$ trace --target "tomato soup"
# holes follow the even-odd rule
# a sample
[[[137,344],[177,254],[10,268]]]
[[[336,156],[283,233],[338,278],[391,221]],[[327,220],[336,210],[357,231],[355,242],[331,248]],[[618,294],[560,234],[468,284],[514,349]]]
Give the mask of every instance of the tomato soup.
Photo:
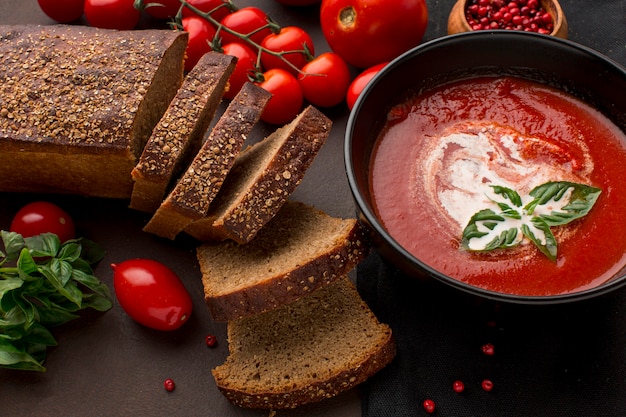
[[[563,91],[527,80],[509,77],[484,77],[454,83],[411,97],[392,108],[376,143],[370,167],[370,183],[376,210],[384,226],[395,240],[425,264],[458,280],[496,292],[533,296],[565,294],[594,287],[608,280],[625,267],[626,259],[626,135],[599,112]],[[463,231],[469,220],[485,203],[487,190],[494,184],[513,188],[522,194],[548,181],[569,181],[599,188],[601,192],[595,204],[586,216],[553,230],[559,247],[556,259],[548,259],[531,241],[524,241],[516,247],[485,252],[467,251],[460,246]]]

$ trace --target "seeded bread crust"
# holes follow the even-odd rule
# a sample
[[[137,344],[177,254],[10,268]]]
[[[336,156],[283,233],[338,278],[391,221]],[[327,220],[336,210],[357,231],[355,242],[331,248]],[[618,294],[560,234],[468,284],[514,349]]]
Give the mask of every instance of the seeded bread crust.
[[[335,281],[353,269],[369,252],[369,245],[362,228],[356,219],[343,219],[331,217],[322,211],[303,203],[288,201],[274,218],[257,235],[250,243],[243,245],[230,241],[213,244],[206,243],[196,248],[201,271],[206,301],[214,321],[227,321],[268,311],[297,300]]]
[[[130,198],[133,183],[130,174],[152,130],[163,114],[182,81],[184,53],[188,36],[185,32],[159,30],[117,31],[66,25],[28,26],[0,26],[0,191],[65,193],[113,198]]]
[[[185,228],[185,232],[201,241],[219,241],[229,239],[242,244],[251,241],[267,222],[272,219],[300,183],[306,171],[329,136],[333,122],[313,106],[309,106],[290,123],[274,132],[263,140],[243,150],[237,158],[220,191],[210,206],[209,211],[204,218],[194,221]]]
[[[154,213],[162,202],[170,186],[182,169],[186,168],[190,158],[196,154],[221,101],[230,75],[234,69],[236,58],[212,51],[205,54],[185,78],[182,85],[163,116],[157,125],[145,146],[138,163],[131,173],[134,184],[130,203],[130,207],[137,210]]]
[[[258,121],[262,112],[271,96],[266,90],[252,83],[246,83],[233,99],[213,128],[209,136],[192,162],[143,230],[164,237],[173,239],[192,221],[200,219],[206,215],[210,204],[217,194],[250,132]]]
[[[360,384],[391,362],[397,352],[391,329],[385,324],[379,322],[348,279],[344,278],[296,302],[270,312],[230,322],[228,326],[229,355],[224,363],[211,370],[218,388],[229,400],[240,407],[264,409],[289,409],[335,396]]]

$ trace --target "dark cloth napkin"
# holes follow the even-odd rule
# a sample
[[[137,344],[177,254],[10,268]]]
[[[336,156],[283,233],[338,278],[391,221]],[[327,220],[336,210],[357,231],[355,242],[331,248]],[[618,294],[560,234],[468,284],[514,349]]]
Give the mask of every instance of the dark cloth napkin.
[[[397,341],[398,353],[393,362],[363,385],[363,417],[426,416],[422,403],[427,399],[433,400],[437,409],[433,415],[458,417],[583,416],[626,417],[626,288],[589,300],[553,306],[525,306],[484,300],[449,288],[435,281],[420,281],[407,277],[374,253],[357,268],[357,284],[360,292],[380,319],[391,326]],[[626,65],[626,0],[560,0],[569,24],[569,39],[603,53],[622,65]],[[429,26],[424,41],[446,35],[447,16],[455,1],[427,1],[429,8]],[[464,382],[465,388],[461,393],[454,392],[453,383],[458,380]],[[493,389],[486,392],[480,384],[485,380],[492,381]],[[493,346],[493,354],[483,352],[484,345]]]

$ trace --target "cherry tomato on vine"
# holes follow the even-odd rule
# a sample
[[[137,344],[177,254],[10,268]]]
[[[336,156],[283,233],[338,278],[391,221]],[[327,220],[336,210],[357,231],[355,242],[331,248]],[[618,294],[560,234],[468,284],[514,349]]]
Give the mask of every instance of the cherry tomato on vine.
[[[183,30],[188,33],[189,38],[185,54],[185,60],[184,65],[185,71],[190,71],[197,63],[204,54],[212,50],[211,43],[216,33],[216,29],[205,19],[197,15],[195,16],[187,17],[182,19]]]
[[[269,26],[269,19],[266,13],[257,7],[249,6],[240,9],[228,15],[221,20],[221,24],[227,28],[243,35],[249,35],[250,39],[258,44],[267,36],[271,34],[272,30]],[[222,44],[237,42],[244,42],[239,38],[224,31],[220,33],[222,40]]]
[[[84,12],[88,23],[94,27],[107,29],[130,30],[136,26],[140,19],[140,12],[134,8],[134,0],[85,0]]]
[[[297,79],[290,73],[281,69],[271,69],[262,74],[262,81],[256,83],[273,95],[270,99],[261,116],[262,120],[271,124],[282,125],[294,119],[300,111],[304,102],[302,91]]]
[[[57,235],[62,243],[68,240],[75,238],[75,225],[73,220],[67,212],[58,206],[52,203],[43,201],[36,201],[23,206],[15,215],[12,220],[9,230],[20,234],[24,237],[29,237],[38,235],[44,233],[53,233]]]
[[[389,61],[406,51],[419,44],[425,32],[428,20],[428,12],[425,0],[386,1],[382,0],[323,0],[320,9],[320,19],[322,31],[331,49],[342,57],[347,63],[360,68],[367,68],[382,62]]]
[[[113,280],[115,293],[121,307],[132,319],[145,326],[158,330],[175,330],[184,324],[189,318],[192,312],[192,301],[190,296],[180,279],[171,269],[159,262],[148,259],[137,258],[124,261],[118,264],[111,264],[114,274]]]
[[[205,13],[210,13],[212,18],[219,22],[220,21],[229,14],[231,13],[231,9],[226,5],[230,4],[225,0],[187,0],[187,3]],[[197,15],[194,11],[187,7],[183,7],[182,17],[196,16]]]
[[[229,88],[224,94],[224,98],[229,99],[234,98],[244,84],[251,79],[248,77],[256,72],[256,52],[249,47],[243,44],[234,42],[222,46],[222,51],[224,54],[234,56],[238,58],[234,70],[229,79]]]
[[[350,69],[343,59],[338,55],[332,52],[327,52],[320,55],[308,63],[302,68],[302,72],[298,76],[298,80],[303,91],[304,98],[312,104],[321,107],[332,107],[344,101],[351,79]]]
[[[308,33],[300,27],[294,26],[287,26],[281,28],[278,33],[273,33],[265,37],[261,42],[261,46],[270,51],[278,53],[285,52],[290,52],[282,54],[282,58],[278,56],[265,52],[261,52],[261,61],[262,65],[266,70],[274,68],[280,68],[288,71],[294,74],[298,73],[297,69],[302,68],[309,60],[315,54],[313,41]]]
[[[367,69],[362,72],[353,80],[349,86],[346,97],[346,101],[349,108],[351,111],[356,101],[363,90],[369,82],[388,62],[384,62],[373,66]]]
[[[60,23],[69,23],[78,20],[83,14],[85,0],[38,0],[38,3],[42,11],[50,18]]]
[[[160,19],[165,19],[174,18],[177,14],[180,8],[181,4],[180,0],[146,0],[144,3],[151,6],[145,8],[146,13],[155,18]]]

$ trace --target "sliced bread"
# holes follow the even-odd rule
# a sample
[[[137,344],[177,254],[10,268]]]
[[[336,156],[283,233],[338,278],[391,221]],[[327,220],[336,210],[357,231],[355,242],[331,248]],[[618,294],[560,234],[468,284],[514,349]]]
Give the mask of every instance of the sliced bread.
[[[111,198],[130,198],[133,184],[131,173],[149,136],[179,88],[183,77],[183,59],[188,36],[185,32],[159,30],[119,31],[72,25],[26,26],[0,26],[0,191],[75,194]]]
[[[199,149],[217,108],[221,101],[230,75],[234,69],[235,61],[234,57],[215,52],[207,52],[185,78],[181,87],[152,133],[136,166],[132,171],[132,178],[134,182],[130,204],[131,208],[151,213],[155,212],[163,201],[170,185]]]
[[[201,241],[210,241],[230,239],[239,243],[248,243],[270,219],[271,220],[300,183],[305,173],[329,135],[332,125],[332,121],[314,107],[310,106],[304,110],[291,122],[257,143],[243,150],[236,159],[220,191],[210,206],[206,216],[189,224],[185,229],[188,234]]]
[[[211,370],[218,388],[231,401],[240,407],[266,409],[287,409],[332,397],[361,383],[391,362],[397,351],[391,329],[385,324],[380,323],[348,279],[343,278],[293,303],[269,312],[233,321],[228,323],[229,355],[224,363]]]
[[[246,83],[230,103],[211,131],[209,136],[187,169],[144,228],[145,231],[167,238],[174,239],[188,224],[205,216],[211,203],[222,185],[245,141],[257,122],[271,95],[264,89],[252,83]]]
[[[242,245],[229,240],[214,244],[206,243],[196,248],[201,271],[206,302],[214,320],[225,321],[260,313],[294,301],[336,280],[354,268],[369,253],[369,246],[360,225],[356,219],[342,219],[333,217],[311,206],[298,202],[288,201],[274,218],[249,243]]]

